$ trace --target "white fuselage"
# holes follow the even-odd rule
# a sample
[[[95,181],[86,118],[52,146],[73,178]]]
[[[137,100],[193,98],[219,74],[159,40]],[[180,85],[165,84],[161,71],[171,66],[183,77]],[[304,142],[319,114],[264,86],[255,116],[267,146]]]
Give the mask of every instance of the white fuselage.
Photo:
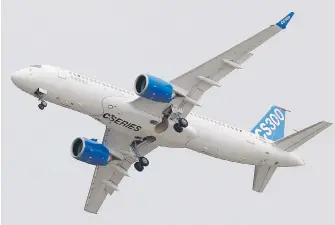
[[[302,159],[292,152],[285,152],[274,147],[271,142],[259,136],[244,130],[192,113],[188,115],[189,126],[180,133],[175,132],[172,120],[167,131],[160,133],[156,133],[154,129],[155,126],[149,122],[153,120],[160,122],[161,118],[152,115],[140,110],[129,103],[139,97],[133,93],[85,76],[55,67],[43,65],[42,68],[31,67],[20,70],[12,75],[12,79],[16,86],[28,93],[33,95],[38,88],[48,91],[43,100],[89,115],[112,129],[133,137],[138,137],[155,136],[157,145],[173,148],[187,148],[216,158],[245,164],[258,165],[262,164],[284,166],[282,167],[303,165]]]

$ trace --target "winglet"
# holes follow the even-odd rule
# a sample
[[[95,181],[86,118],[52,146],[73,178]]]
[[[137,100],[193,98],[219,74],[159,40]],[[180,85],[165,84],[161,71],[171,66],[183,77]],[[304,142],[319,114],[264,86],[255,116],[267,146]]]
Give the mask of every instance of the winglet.
[[[276,23],[276,25],[283,29],[285,29],[288,24],[292,18],[294,14],[294,12],[289,13],[286,17],[283,18],[283,19]]]

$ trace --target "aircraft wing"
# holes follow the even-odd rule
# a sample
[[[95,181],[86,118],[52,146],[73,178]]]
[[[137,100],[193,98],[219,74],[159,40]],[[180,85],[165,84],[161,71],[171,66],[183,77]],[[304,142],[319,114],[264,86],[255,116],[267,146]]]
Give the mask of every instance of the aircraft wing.
[[[295,13],[292,12],[274,25],[272,25],[226,51],[193,69],[182,75],[170,81],[170,82],[181,97],[178,102],[178,107],[183,111],[182,116],[186,117],[195,105],[200,105],[198,102],[202,95],[213,86],[220,86],[219,81],[236,69],[241,69],[242,65],[241,64],[248,60],[253,55],[251,52],[281,31],[285,28]],[[146,100],[142,98],[139,98],[136,104],[138,107],[147,112],[159,116],[162,111],[162,107],[166,108],[168,105],[160,103],[150,104],[150,100]]]
[[[105,166],[96,166],[87,198],[84,209],[88,212],[97,214],[101,206],[106,198],[107,194],[112,195],[115,191],[119,189],[118,186],[123,178],[124,176],[128,176],[128,170],[133,163],[135,162],[135,158],[131,155],[126,155],[122,161],[111,161],[109,165]],[[123,153],[127,152],[131,153],[130,146],[132,139],[120,133],[113,131],[106,127],[106,128],[103,140],[103,144],[113,150],[122,152]],[[153,142],[142,147],[138,146],[139,153],[143,156],[147,154],[157,147]]]

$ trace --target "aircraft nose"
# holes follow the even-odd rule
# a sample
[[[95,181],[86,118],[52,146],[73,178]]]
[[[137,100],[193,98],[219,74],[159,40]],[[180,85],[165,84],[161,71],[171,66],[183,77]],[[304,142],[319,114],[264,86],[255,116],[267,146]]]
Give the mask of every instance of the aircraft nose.
[[[21,87],[24,83],[25,77],[29,75],[29,71],[26,70],[28,69],[23,69],[18,71],[17,71],[12,74],[11,77],[12,82],[18,87]]]
[[[12,82],[16,85],[18,86],[18,85],[20,78],[20,73],[18,72],[14,72],[11,77]]]

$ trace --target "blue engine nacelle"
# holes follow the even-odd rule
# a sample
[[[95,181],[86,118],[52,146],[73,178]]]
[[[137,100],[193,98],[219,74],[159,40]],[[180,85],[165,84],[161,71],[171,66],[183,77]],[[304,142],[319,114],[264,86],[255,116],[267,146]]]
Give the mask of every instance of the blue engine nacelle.
[[[171,84],[161,79],[151,75],[146,74],[146,75],[141,74],[136,78],[135,83],[135,93],[140,96],[157,102],[168,103],[172,100],[174,96],[174,92],[173,88]]]
[[[96,142],[96,140],[95,140],[84,138],[79,137],[74,140],[71,147],[71,153],[74,158],[78,160],[92,165],[99,166],[104,166],[108,164],[111,159],[111,155],[107,147],[100,143]]]

